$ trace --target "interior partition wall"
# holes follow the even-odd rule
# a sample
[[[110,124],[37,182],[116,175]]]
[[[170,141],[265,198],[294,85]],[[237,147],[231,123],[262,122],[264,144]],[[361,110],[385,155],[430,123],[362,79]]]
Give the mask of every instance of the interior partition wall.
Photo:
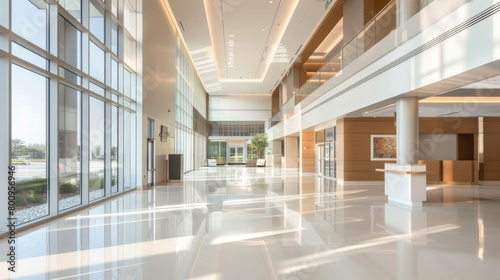
[[[66,1],[0,0],[0,41],[1,111],[5,113],[0,120],[0,127],[4,134],[0,152],[2,167],[10,167],[15,171],[10,178],[3,173],[0,177],[1,205],[7,205],[8,201],[3,199],[8,194],[7,183],[11,182],[17,188],[12,200],[16,211],[7,213],[7,207],[0,208],[0,217],[7,219],[12,213],[21,227],[77,208],[135,187],[137,170],[136,119],[139,103],[137,87],[138,59],[137,47],[140,36],[137,12],[139,0],[76,0]],[[8,229],[3,225],[0,229],[0,235]]]

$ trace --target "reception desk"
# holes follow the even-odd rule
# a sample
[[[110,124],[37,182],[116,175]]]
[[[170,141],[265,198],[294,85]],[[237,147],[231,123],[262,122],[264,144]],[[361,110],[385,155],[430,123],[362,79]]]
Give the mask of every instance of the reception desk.
[[[424,164],[426,165],[426,169],[428,173],[426,177],[426,182],[429,183],[439,183],[443,181],[442,166],[442,161],[438,160],[419,160],[418,164]]]
[[[469,184],[478,183],[477,179],[476,168],[477,161],[471,160],[420,160],[419,163],[422,164],[426,164],[428,173],[427,178],[427,183],[438,183],[442,182],[447,183],[464,183]]]
[[[470,160],[443,160],[443,181],[453,183],[453,182],[464,183],[471,183],[475,182],[474,177],[474,161]]]

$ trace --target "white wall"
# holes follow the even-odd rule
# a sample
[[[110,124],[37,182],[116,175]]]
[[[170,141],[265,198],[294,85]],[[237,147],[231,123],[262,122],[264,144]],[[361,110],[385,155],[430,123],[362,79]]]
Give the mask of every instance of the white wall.
[[[142,117],[143,131],[141,142],[143,150],[143,171],[142,186],[146,186],[146,170],[147,166],[146,162],[147,148],[147,118],[155,119],[155,136],[156,182],[162,182],[165,178],[165,168],[164,161],[168,156],[168,154],[174,152],[175,117],[176,57],[176,47],[177,36],[172,26],[165,17],[162,6],[158,5],[159,1],[144,1],[144,14],[149,15],[144,20],[144,25],[143,34],[144,38],[143,51],[143,69],[144,73],[143,82],[143,113]],[[166,125],[171,136],[166,143],[160,141],[159,133],[161,125]],[[161,30],[161,36],[158,35],[158,30]]]
[[[271,96],[254,96],[250,95],[240,96],[230,95],[232,96],[209,96],[209,121],[266,121],[271,118]]]
[[[434,134],[419,134],[419,159],[424,160],[457,160],[457,134],[440,134],[438,137]]]

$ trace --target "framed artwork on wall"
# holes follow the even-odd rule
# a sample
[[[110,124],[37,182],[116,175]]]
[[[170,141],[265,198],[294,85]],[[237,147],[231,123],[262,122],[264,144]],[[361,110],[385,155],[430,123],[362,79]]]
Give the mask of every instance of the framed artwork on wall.
[[[396,160],[396,135],[371,135],[370,149],[371,153],[371,160]]]
[[[160,137],[160,141],[163,142],[167,142],[167,138],[169,135],[168,130],[168,126],[161,125]]]

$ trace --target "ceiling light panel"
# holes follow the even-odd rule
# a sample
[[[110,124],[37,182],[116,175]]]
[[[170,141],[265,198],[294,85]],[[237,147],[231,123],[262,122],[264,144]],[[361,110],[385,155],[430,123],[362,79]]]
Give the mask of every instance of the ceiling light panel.
[[[247,94],[251,92],[267,94],[275,87],[276,81],[281,79],[283,71],[287,71],[301,51],[300,46],[306,43],[327,12],[324,7],[324,1],[300,0],[189,0],[162,0],[171,4],[177,27],[181,21],[185,30],[178,29],[188,49],[202,81],[209,94]],[[245,86],[241,87],[241,82],[245,82]]]

